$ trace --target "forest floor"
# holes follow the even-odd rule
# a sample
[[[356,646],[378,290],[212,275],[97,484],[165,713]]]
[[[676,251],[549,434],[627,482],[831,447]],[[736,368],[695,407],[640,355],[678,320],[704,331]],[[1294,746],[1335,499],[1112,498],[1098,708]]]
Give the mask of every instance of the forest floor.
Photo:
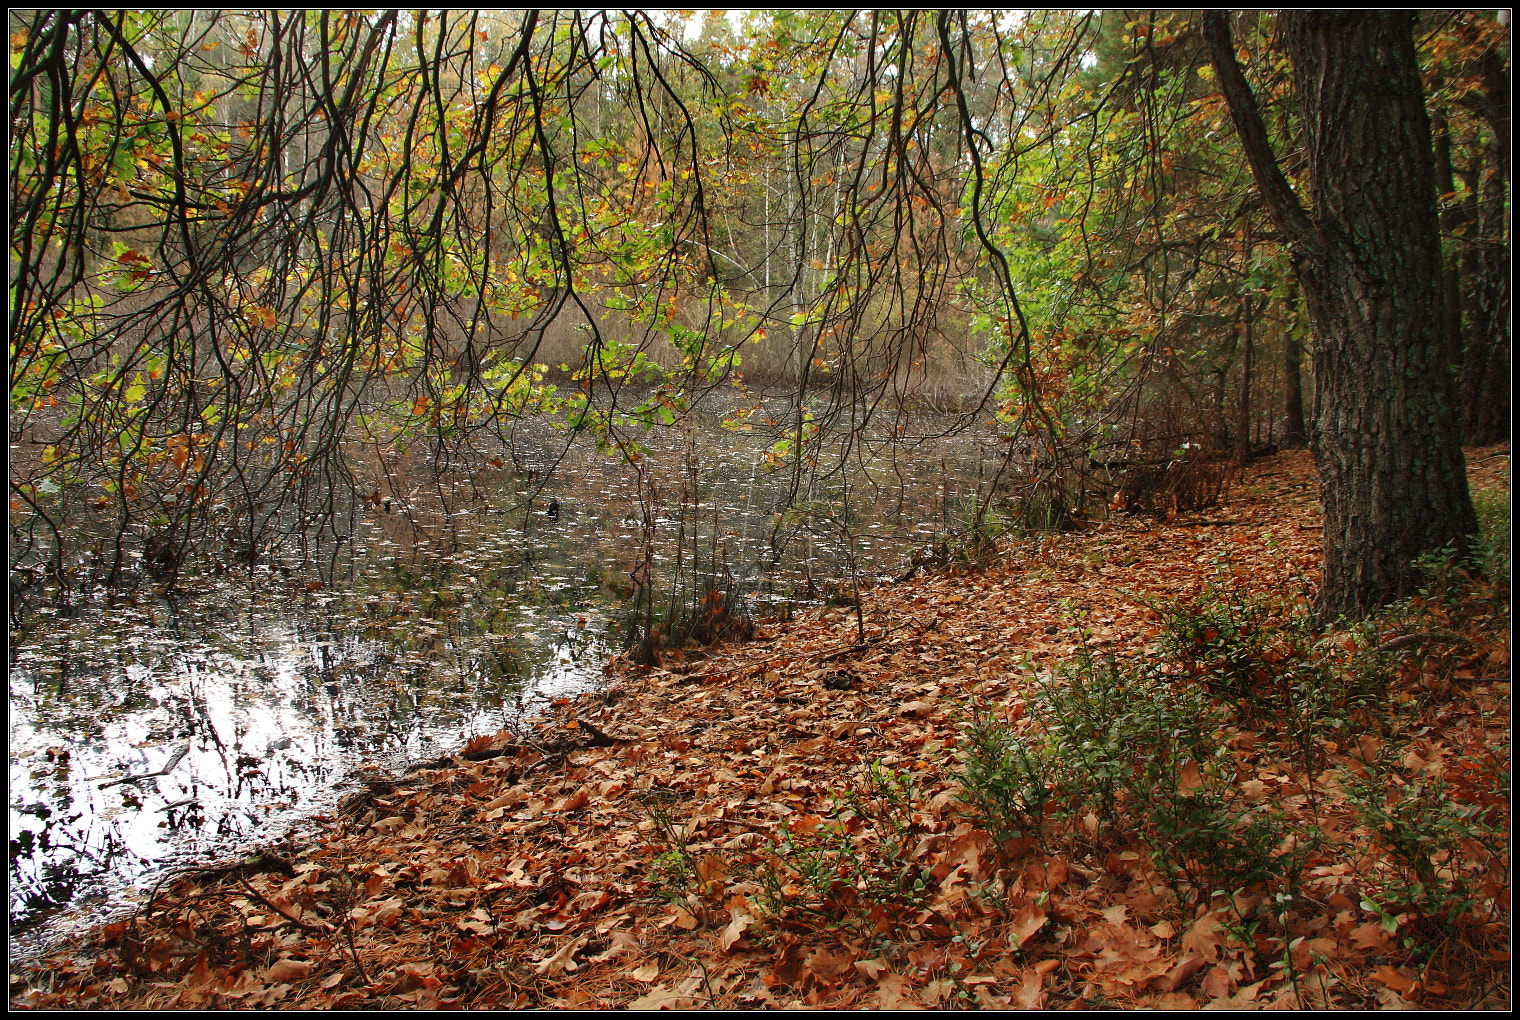
[[[239,866],[187,873],[157,888],[139,911],[43,958],[11,965],[12,1008],[1195,1008],[1509,1007],[1509,590],[1449,570],[1428,595],[1364,627],[1313,633],[1296,603],[1318,572],[1320,509],[1308,456],[1294,452],[1252,464],[1213,511],[1158,520],[1120,518],[1086,533],[1031,538],[985,568],[950,570],[864,593],[862,611],[840,606],[760,627],[756,639],[643,670],[614,664],[605,690],[560,704],[531,733],[478,738],[453,759],[372,781],[337,813]],[[1468,451],[1475,491],[1508,501],[1508,446]]]

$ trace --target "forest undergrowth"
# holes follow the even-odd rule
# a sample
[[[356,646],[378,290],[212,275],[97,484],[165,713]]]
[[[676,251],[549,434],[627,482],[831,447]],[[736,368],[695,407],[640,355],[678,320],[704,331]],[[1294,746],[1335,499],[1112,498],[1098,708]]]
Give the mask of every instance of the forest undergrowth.
[[[241,864],[184,874],[145,894],[140,910],[40,959],[11,964],[11,1006],[26,1008],[1137,1008],[1508,1008],[1510,998],[1508,446],[1469,452],[1473,486],[1489,539],[1472,560],[1427,562],[1425,592],[1362,624],[1318,630],[1307,621],[1321,543],[1313,468],[1305,454],[1284,454],[1249,467],[1223,508],[1169,519],[1117,518],[1084,534],[1029,536],[986,569],[943,572],[864,593],[861,612],[836,608],[756,629],[755,640],[636,667],[615,663],[605,690],[555,707],[532,731],[480,737],[454,757],[396,776],[376,776],[334,816]]]

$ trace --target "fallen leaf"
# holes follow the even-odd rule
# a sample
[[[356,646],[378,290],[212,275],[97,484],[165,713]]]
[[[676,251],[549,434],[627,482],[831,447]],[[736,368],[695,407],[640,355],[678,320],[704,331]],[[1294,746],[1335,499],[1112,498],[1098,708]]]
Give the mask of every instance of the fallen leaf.
[[[1174,991],[1207,965],[1208,961],[1196,954],[1186,954],[1162,977],[1153,982],[1151,988],[1164,993]]]
[[[699,926],[701,922],[691,910],[683,906],[676,905],[672,907],[667,916],[666,920],[662,922],[662,926],[672,926],[685,930],[693,930]]]
[[[1385,964],[1377,968],[1374,973],[1374,978],[1401,996],[1405,996],[1416,983],[1414,979],[1403,974],[1393,967]]]
[[[264,971],[263,978],[266,983],[290,982],[300,980],[310,975],[315,966],[309,961],[293,959],[282,959],[277,961]]]
[[[1211,913],[1198,918],[1183,935],[1182,948],[1185,953],[1191,952],[1210,962],[1218,960],[1221,945],[1229,936],[1221,930],[1221,924],[1217,916]]]
[[[1197,764],[1192,761],[1187,761],[1179,772],[1177,783],[1177,791],[1184,796],[1191,796],[1204,785],[1204,778]]]
[[[922,1010],[926,1007],[912,996],[912,988],[907,979],[900,975],[888,973],[878,981],[874,997],[877,1010]]]
[[[817,977],[830,984],[841,974],[853,968],[853,957],[848,954],[837,954],[821,948],[808,955],[805,964],[806,969]]]
[[[688,1009],[693,1003],[691,996],[684,994],[671,986],[665,985],[652,990],[628,1003],[627,1008],[632,1011],[656,1011],[664,1009]]]
[[[1204,1010],[1242,1010],[1247,1008],[1255,1001],[1259,990],[1267,981],[1263,980],[1247,986],[1242,986],[1235,994],[1225,997],[1212,1000],[1203,1006]]]
[[[586,935],[566,944],[553,954],[539,962],[534,969],[539,976],[554,976],[576,970],[578,966],[574,958],[577,953],[588,944],[590,936]]]
[[[1045,995],[1043,988],[1044,975],[1040,973],[1032,973],[1025,976],[1018,987],[1014,989],[1012,996],[1013,1002],[1017,1009],[1028,1010],[1040,1009],[1044,1005]]]
[[[1212,1000],[1228,996],[1231,991],[1232,982],[1228,972],[1225,968],[1216,966],[1210,970],[1201,983],[1200,990]]]
[[[1021,948],[1045,923],[1048,916],[1045,911],[1031,904],[1026,903],[1020,910],[1013,920],[1011,927],[1011,933]]]
[[[1147,1004],[1148,1008],[1160,1011],[1164,1010],[1181,1011],[1197,1010],[1199,1008],[1196,1000],[1185,993],[1177,992],[1164,992]]]
[[[550,810],[558,812],[577,810],[584,807],[590,802],[591,792],[589,788],[583,786],[572,795],[559,799]]]
[[[754,923],[754,919],[746,914],[736,914],[720,936],[720,945],[725,953],[730,952],[737,946],[742,946],[749,927]]]

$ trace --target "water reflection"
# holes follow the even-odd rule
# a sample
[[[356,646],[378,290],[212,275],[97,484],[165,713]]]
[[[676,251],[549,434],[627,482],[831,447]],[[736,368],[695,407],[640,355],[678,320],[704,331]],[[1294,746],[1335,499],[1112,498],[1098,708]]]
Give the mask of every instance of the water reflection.
[[[14,647],[10,683],[10,915],[13,925],[34,925],[65,905],[110,905],[170,867],[223,853],[332,806],[359,770],[445,753],[477,734],[516,728],[541,702],[595,686],[607,660],[659,612],[672,612],[722,578],[758,617],[818,596],[826,582],[899,573],[911,550],[968,509],[993,449],[963,439],[894,451],[858,449],[843,471],[799,485],[797,476],[767,469],[755,439],[706,427],[651,435],[637,472],[595,455],[560,456],[564,438],[545,434],[538,450],[517,450],[511,466],[476,483],[415,474],[401,463],[326,571],[276,549],[241,574],[189,576],[172,597],[160,592],[76,595],[67,609],[34,607],[27,638]],[[56,918],[29,936],[36,942],[58,928]],[[643,599],[636,615],[624,606],[630,597]]]
[[[387,641],[357,633],[352,620],[313,617],[303,600],[273,589],[218,583],[173,606],[90,605],[72,619],[55,621],[16,653],[10,675],[11,921],[24,926],[63,904],[109,897],[174,862],[209,856],[333,805],[341,782],[362,764],[387,766],[449,750],[476,734],[516,726],[534,701],[570,693],[594,682],[586,657],[601,663],[594,630],[571,641],[533,641],[456,622],[439,628],[436,642],[413,630],[414,642]]]

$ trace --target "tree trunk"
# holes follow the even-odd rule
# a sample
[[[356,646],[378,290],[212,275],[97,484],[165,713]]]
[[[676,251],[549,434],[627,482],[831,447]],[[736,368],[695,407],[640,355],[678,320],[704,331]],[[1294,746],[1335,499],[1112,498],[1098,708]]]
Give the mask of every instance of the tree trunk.
[[[1409,12],[1286,11],[1279,22],[1293,74],[1302,127],[1311,213],[1300,204],[1277,164],[1250,90],[1236,63],[1225,14],[1205,14],[1205,29],[1219,79],[1266,205],[1286,234],[1312,321],[1315,406],[1312,440],[1325,514],[1325,563],[1318,610],[1321,618],[1360,617],[1415,589],[1419,581],[1413,560],[1444,548],[1462,549],[1476,527],[1459,439],[1454,386],[1445,355],[1443,277],[1429,125],[1418,74]]]
[[[1443,315],[1447,336],[1447,362],[1454,366],[1461,363],[1465,348],[1462,324],[1462,286],[1459,257],[1454,253],[1445,260],[1443,279]],[[1450,131],[1444,112],[1438,109],[1433,113],[1432,122],[1434,133],[1434,166],[1438,192],[1443,196],[1455,196],[1456,186],[1452,170]],[[1462,209],[1453,201],[1446,201],[1441,204],[1440,225],[1443,234],[1452,238],[1462,226],[1464,218]]]
[[[1511,304],[1511,244],[1509,131],[1509,75],[1501,55],[1490,49],[1483,57],[1484,101],[1482,109],[1493,135],[1487,154],[1492,170],[1476,177],[1482,182],[1477,204],[1477,223],[1469,227],[1469,236],[1475,238],[1466,261],[1471,289],[1470,323],[1464,360],[1462,398],[1463,434],[1467,443],[1486,444],[1510,438]]]
[[[1462,396],[1462,430],[1465,441],[1480,445],[1502,441],[1510,436],[1511,335],[1510,330],[1511,288],[1510,224],[1503,193],[1508,188],[1495,172],[1487,183],[1488,194],[1482,202],[1478,231],[1482,239],[1472,259],[1471,288],[1471,324],[1464,356]]]
[[[1250,286],[1252,251],[1249,220],[1247,224],[1244,259],[1247,275],[1246,287],[1242,301],[1242,372],[1239,394],[1234,452],[1235,464],[1244,465],[1250,458],[1251,392],[1254,364],[1254,345],[1253,296]]]
[[[1289,307],[1289,324],[1284,336],[1285,420],[1284,448],[1300,449],[1308,445],[1308,434],[1304,416],[1301,371],[1302,347],[1297,329],[1297,322],[1299,314],[1297,281],[1290,283],[1292,288],[1287,303]]]

